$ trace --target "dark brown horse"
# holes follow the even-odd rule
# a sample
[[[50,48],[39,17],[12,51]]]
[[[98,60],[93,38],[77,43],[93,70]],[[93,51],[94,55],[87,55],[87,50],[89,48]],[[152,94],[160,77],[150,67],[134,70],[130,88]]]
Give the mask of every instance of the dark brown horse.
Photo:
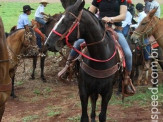
[[[9,74],[9,57],[7,48],[5,35],[4,30],[3,24],[1,18],[0,19],[0,121],[1,121],[3,113],[4,113],[5,107],[5,103],[10,95],[11,91],[11,80]]]
[[[50,16],[50,17],[44,27],[45,28],[41,28],[41,25],[35,21],[33,20],[32,22],[34,26],[42,31],[42,33],[44,33],[46,37],[48,36],[55,24],[59,19],[60,18],[62,14],[56,14],[52,16]],[[44,41],[42,41],[42,46],[39,50],[39,51],[41,55],[40,54],[40,59],[41,75],[41,79],[44,81],[42,82],[46,82],[46,79],[44,75],[44,66],[47,50],[45,46],[44,45]],[[33,56],[33,70],[31,76],[32,79],[35,79],[35,71],[37,62],[38,56]],[[39,34],[37,33],[36,32],[37,38],[37,42],[42,40],[41,39],[41,38]]]
[[[23,58],[28,57],[30,57],[38,54],[38,48],[36,42],[36,37],[33,29],[31,28],[28,30],[23,29],[17,30],[9,35],[7,38],[7,44],[10,60],[10,65],[9,70],[10,76],[12,80],[12,89],[11,96],[16,97],[14,91],[14,79],[16,70],[20,60]]]
[[[106,116],[108,103],[112,95],[113,89],[113,85],[116,80],[117,76],[118,66],[117,66],[119,61],[118,56],[116,52],[115,44],[113,38],[109,32],[106,34],[105,28],[103,23],[98,20],[95,15],[85,9],[83,9],[85,2],[81,0],[77,0],[77,1],[74,5],[67,7],[65,13],[57,23],[49,35],[45,43],[49,50],[54,52],[62,49],[66,43],[71,47],[70,43],[74,43],[79,37],[85,40],[88,50],[86,54],[89,58],[93,58],[94,59],[82,58],[79,68],[79,74],[77,78],[78,80],[78,85],[82,109],[81,122],[88,122],[89,120],[87,108],[88,108],[88,101],[90,97],[92,105],[91,118],[91,122],[95,122],[96,112],[96,104],[99,94],[101,97],[101,109],[99,117],[100,122],[106,122]]]

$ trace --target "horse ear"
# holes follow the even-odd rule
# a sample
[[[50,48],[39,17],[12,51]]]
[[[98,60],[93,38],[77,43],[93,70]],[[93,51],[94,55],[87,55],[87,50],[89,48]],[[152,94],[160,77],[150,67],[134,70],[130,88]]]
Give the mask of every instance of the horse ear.
[[[155,14],[158,8],[159,7],[152,9],[149,13],[149,17],[152,18]]]
[[[85,0],[77,0],[75,4],[73,5],[78,8],[78,11],[80,11],[84,8],[85,2]]]
[[[83,0],[83,1],[80,5],[78,9],[78,11],[80,11],[84,8],[85,2],[85,0]]]
[[[77,0],[60,0],[64,9],[65,9],[69,6],[74,4]]]

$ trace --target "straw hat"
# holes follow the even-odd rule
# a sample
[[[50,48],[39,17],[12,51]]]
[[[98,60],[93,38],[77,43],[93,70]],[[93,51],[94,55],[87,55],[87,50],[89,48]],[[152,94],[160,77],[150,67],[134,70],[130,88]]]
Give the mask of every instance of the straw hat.
[[[41,0],[40,5],[41,3],[45,3],[50,4],[46,1],[48,0]]]

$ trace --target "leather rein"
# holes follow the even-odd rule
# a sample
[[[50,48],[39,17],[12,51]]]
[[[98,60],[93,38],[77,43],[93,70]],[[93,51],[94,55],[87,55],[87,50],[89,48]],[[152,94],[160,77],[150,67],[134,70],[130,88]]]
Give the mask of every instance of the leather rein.
[[[117,51],[117,49],[115,45],[115,50],[111,57],[105,60],[100,60],[92,58],[86,55],[80,51],[75,48],[68,42],[70,34],[74,31],[76,27],[78,27],[77,38],[79,38],[80,37],[79,26],[83,10],[82,10],[77,17],[72,13],[70,11],[69,14],[70,14],[74,17],[76,18],[72,25],[70,27],[64,34],[60,34],[60,33],[53,29],[52,32],[53,32],[59,36],[60,36],[59,42],[60,41],[62,41],[65,37],[66,41],[67,46],[68,46],[84,57],[88,59],[93,61],[98,62],[104,63],[109,61],[116,55]],[[116,73],[119,69],[119,63],[118,63],[111,67],[104,70],[98,70],[94,69],[89,66],[83,61],[81,61],[80,66],[86,73],[93,77],[98,78],[106,78]],[[102,39],[101,41],[100,39],[100,41],[88,44],[85,45],[88,46],[89,46],[97,44],[103,42],[105,38],[106,34],[106,28]],[[114,43],[116,43],[115,41],[114,39]]]
[[[71,48],[84,57],[88,59],[96,62],[100,62],[102,63],[110,61],[116,54],[117,50],[116,52],[116,47],[114,51],[114,52],[111,57],[105,60],[101,60],[95,59],[83,53],[75,48],[68,42],[70,34],[74,31],[77,26],[78,28],[77,38],[81,37],[80,36],[80,34],[79,27],[81,18],[83,10],[81,10],[78,16],[75,16],[73,13],[69,12],[68,13],[72,15],[72,16],[76,18],[72,25],[70,27],[64,34],[60,34],[60,33],[53,29],[52,32],[53,32],[59,36],[60,36],[60,37],[59,41],[63,41],[61,40],[66,39],[66,42],[67,46]],[[100,41],[88,44],[85,45],[88,46],[89,46],[97,44],[103,42],[106,34],[106,29],[103,36],[103,37]]]

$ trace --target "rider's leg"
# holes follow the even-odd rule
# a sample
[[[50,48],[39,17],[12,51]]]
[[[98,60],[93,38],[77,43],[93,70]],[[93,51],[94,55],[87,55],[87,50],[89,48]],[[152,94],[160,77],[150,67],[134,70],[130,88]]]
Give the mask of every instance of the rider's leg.
[[[123,28],[122,32],[125,37],[127,37],[129,30],[130,26],[128,25],[127,25]]]
[[[149,59],[151,49],[150,45],[147,45],[143,51],[144,51],[144,57],[145,61],[144,70],[148,70],[150,67],[150,57]],[[144,39],[144,44],[149,44],[149,40],[148,39]]]
[[[119,38],[119,43],[121,46],[124,52],[125,56],[126,64],[126,68],[124,80],[125,89],[125,93],[129,95],[132,94],[134,94],[134,91],[130,88],[132,87],[127,84],[129,84],[131,69],[132,71],[132,53],[128,44],[123,34],[122,35],[122,31],[116,30],[117,33]]]
[[[35,20],[41,24],[44,25],[46,24],[46,22],[43,18],[35,17]]]
[[[75,58],[77,57],[78,53],[74,50],[72,49],[70,52],[70,53],[67,59],[65,67],[58,73],[58,77],[62,77],[65,73],[66,75],[67,70],[69,69],[70,65]],[[86,40],[82,39],[78,39],[74,44],[73,47],[77,49],[78,50],[80,50],[80,44],[84,42]]]

